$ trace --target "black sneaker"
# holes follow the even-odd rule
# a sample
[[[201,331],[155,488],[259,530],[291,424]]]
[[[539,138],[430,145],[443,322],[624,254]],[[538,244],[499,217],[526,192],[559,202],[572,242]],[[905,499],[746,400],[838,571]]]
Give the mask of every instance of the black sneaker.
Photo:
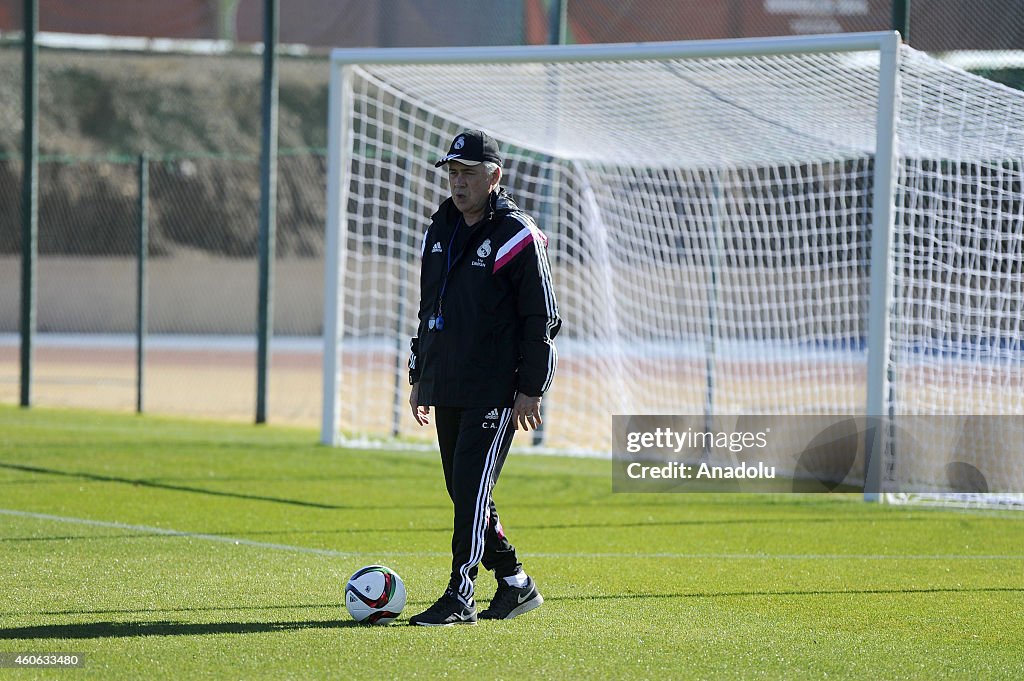
[[[498,579],[498,588],[488,608],[479,614],[480,619],[511,619],[537,608],[545,601],[537,589],[533,579],[527,576],[527,584],[522,587],[515,587],[510,585],[503,579]]]
[[[465,604],[448,589],[430,608],[410,618],[409,623],[413,625],[432,626],[449,626],[455,624],[477,624],[477,611],[474,603]]]

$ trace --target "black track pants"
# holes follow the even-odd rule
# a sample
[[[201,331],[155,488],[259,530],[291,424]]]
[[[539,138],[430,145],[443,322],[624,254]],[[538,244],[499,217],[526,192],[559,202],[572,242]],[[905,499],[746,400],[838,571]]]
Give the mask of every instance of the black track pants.
[[[435,419],[446,486],[454,505],[452,548],[453,557],[450,589],[467,602],[472,598],[479,562],[499,578],[516,574],[520,569],[515,550],[505,536],[491,494],[508,452],[514,433],[511,408],[459,408],[435,407]]]

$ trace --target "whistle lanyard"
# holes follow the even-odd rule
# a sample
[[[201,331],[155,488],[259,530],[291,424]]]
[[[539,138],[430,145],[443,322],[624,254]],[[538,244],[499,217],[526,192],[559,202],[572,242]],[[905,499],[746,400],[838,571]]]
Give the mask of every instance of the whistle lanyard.
[[[454,267],[460,260],[469,242],[468,240],[453,261],[452,254],[457,234],[461,226],[465,220],[460,216],[451,236],[447,253],[446,270],[439,293],[436,309],[436,314],[428,320],[428,328],[431,330],[441,331],[444,327],[443,306],[444,298],[451,272]]]

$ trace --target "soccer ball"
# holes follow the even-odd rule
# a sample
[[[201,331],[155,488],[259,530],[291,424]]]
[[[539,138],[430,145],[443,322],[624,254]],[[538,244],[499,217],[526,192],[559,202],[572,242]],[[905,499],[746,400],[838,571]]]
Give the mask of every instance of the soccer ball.
[[[345,588],[345,603],[348,611],[356,622],[371,624],[388,624],[394,621],[402,611],[406,602],[406,591],[400,576],[389,568],[381,565],[372,565],[361,568],[352,575]]]

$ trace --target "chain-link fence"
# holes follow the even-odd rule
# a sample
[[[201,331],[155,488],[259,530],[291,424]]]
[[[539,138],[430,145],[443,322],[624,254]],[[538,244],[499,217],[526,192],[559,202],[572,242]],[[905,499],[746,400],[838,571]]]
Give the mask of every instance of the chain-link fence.
[[[136,401],[135,353],[137,245],[140,188],[139,154],[147,152],[149,181],[148,346],[144,385],[146,410],[217,417],[253,418],[256,384],[257,249],[259,216],[259,91],[262,63],[257,55],[171,55],[44,49],[40,51],[39,100],[38,309],[33,394],[34,404],[131,409]],[[273,420],[312,423],[319,417],[320,347],[325,166],[326,62],[320,58],[282,61],[280,98],[281,150],[279,159],[274,327],[277,339],[272,348],[269,403]],[[21,265],[20,46],[11,44],[0,50],[0,121],[0,402],[17,402],[19,380],[18,343]]]
[[[135,403],[135,290],[139,153],[148,153],[150,184],[149,341],[145,386],[147,410],[250,419],[255,412],[257,280],[261,60],[257,54],[223,44],[175,44],[193,53],[166,53],[111,41],[101,49],[56,48],[59,39],[49,36],[39,58],[39,296],[34,403],[131,409]],[[485,12],[467,10],[479,3],[447,2],[443,11],[427,0],[381,0],[363,3],[303,0],[282,17],[282,40],[317,45],[448,45],[541,43],[550,41],[551,15],[564,1],[566,38],[570,43],[700,39],[888,29],[892,24],[891,0],[515,0]],[[303,58],[284,56],[280,64],[280,144],[277,258],[269,404],[270,420],[314,424],[319,417],[326,124],[328,67],[323,51]],[[17,402],[21,196],[22,65],[19,0],[0,0],[0,159],[0,402]],[[910,0],[910,44],[1013,87],[1024,87],[1024,0]],[[259,2],[242,2],[230,30],[198,0],[185,15],[216,24],[176,28],[172,37],[259,39]],[[146,2],[134,11],[131,32],[160,37],[169,2]],[[76,31],[71,1],[44,4],[41,30]],[[119,34],[124,24],[103,24],[100,12],[82,32]]]
[[[586,43],[719,39],[788,35],[843,33],[894,29],[894,0],[724,0],[717,2],[702,0],[562,0],[566,5],[566,35],[569,42]],[[902,0],[906,11],[903,29],[905,39],[911,46],[979,74],[1019,89],[1024,89],[1024,0]],[[548,36],[544,30],[536,28],[529,36],[537,43]]]
[[[570,42],[634,42],[638,41],[716,39],[787,35],[841,33],[886,30],[894,27],[894,0],[722,0],[715,2],[704,0],[562,0],[566,3],[567,35]],[[1024,49],[1024,4],[1019,0],[903,0],[903,6],[909,9],[906,37],[914,48],[934,53],[955,50],[992,50],[1003,51]]]
[[[150,334],[145,390],[147,407],[156,411],[246,417],[254,410],[257,292],[258,158],[157,157],[149,162],[148,330]],[[135,403],[135,352],[139,163],[133,158],[43,160],[39,167],[38,349],[36,354],[34,395],[36,404],[131,408]],[[315,421],[319,402],[319,347],[315,340],[321,331],[324,155],[317,150],[283,154],[279,162],[280,180],[274,329],[281,337],[271,362],[271,405],[278,420]],[[0,160],[2,221],[0,240],[0,401],[16,401],[18,378],[16,343],[19,299],[20,241],[17,225],[18,183],[7,179],[20,176],[20,160]]]

